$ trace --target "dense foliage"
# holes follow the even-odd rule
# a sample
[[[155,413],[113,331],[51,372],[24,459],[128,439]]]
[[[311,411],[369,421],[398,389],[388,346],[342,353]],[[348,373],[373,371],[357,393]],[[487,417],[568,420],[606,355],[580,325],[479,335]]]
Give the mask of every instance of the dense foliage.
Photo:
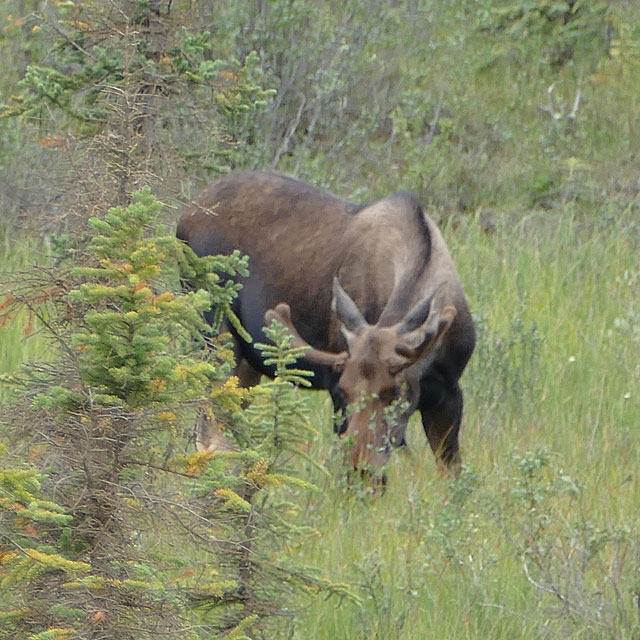
[[[405,187],[449,215],[490,207],[521,210],[530,206],[554,207],[573,201],[590,210],[621,200],[623,207],[635,187],[633,151],[637,143],[637,89],[640,48],[636,11],[629,3],[483,0],[388,2],[216,2],[86,2],[34,2],[12,0],[2,10],[6,24],[0,45],[16,74],[5,81],[4,137],[8,153],[22,136],[21,166],[6,163],[5,209],[30,220],[49,201],[46,218],[37,222],[48,227],[73,212],[94,214],[115,203],[100,201],[105,189],[117,192],[120,201],[145,183],[155,186],[161,198],[187,200],[204,179],[235,167],[277,167],[363,200]],[[73,207],[59,206],[74,192]]]
[[[142,637],[167,633],[179,637],[414,638],[638,638],[639,556],[637,445],[640,327],[638,248],[640,241],[637,158],[640,143],[640,6],[620,0],[432,0],[386,1],[8,0],[0,6],[0,174],[0,270],[9,271],[0,308],[0,369],[11,373],[21,392],[6,405],[0,465],[0,624],[9,638]],[[161,229],[206,180],[238,167],[284,169],[361,202],[402,188],[414,191],[441,223],[476,317],[480,342],[462,384],[467,395],[461,448],[467,465],[456,484],[438,482],[418,424],[409,425],[409,450],[392,458],[386,494],[375,498],[347,483],[331,433],[331,405],[323,395],[298,393],[299,373],[280,367],[280,378],[246,392],[229,375],[232,357],[224,338],[201,339],[200,310],[214,300],[220,322],[234,293],[232,285],[210,274],[246,268],[238,255],[198,264]],[[193,420],[220,425],[224,452],[193,454]],[[276,327],[267,354],[283,364],[295,357]],[[179,292],[177,265],[191,282],[192,293]],[[16,364],[28,356],[40,363],[16,373]],[[144,185],[169,206],[161,208]],[[337,592],[339,600],[311,596]]]
[[[7,100],[2,116],[26,125],[36,144],[55,157],[55,164],[43,162],[40,152],[33,167],[26,163],[31,181],[37,176],[38,185],[24,186],[30,200],[32,191],[46,190],[47,216],[37,223],[58,230],[65,222],[78,228],[91,215],[96,215],[115,204],[128,205],[132,193],[144,185],[153,185],[162,197],[191,194],[194,180],[247,161],[247,139],[257,137],[255,115],[274,92],[257,84],[262,75],[258,56],[250,52],[241,59],[228,55],[218,58],[209,10],[175,6],[166,13],[144,2],[121,0],[117,2],[50,2],[27,14],[22,3],[23,18],[9,13],[6,33],[16,38],[28,28],[35,60],[24,69]]]
[[[105,218],[88,221],[99,232],[91,239],[84,265],[38,270],[5,298],[3,314],[14,314],[25,306],[55,343],[52,361],[29,364],[10,380],[18,389],[19,402],[5,415],[4,433],[15,456],[29,450],[29,463],[0,470],[3,539],[1,543],[0,629],[16,638],[96,637],[141,638],[161,634],[179,638],[209,637],[213,631],[265,630],[270,617],[299,606],[298,592],[314,589],[350,595],[346,587],[332,584],[303,565],[272,561],[273,552],[313,529],[296,524],[289,514],[293,505],[273,495],[273,488],[292,486],[312,491],[312,484],[290,473],[291,460],[304,455],[297,447],[310,439],[306,405],[292,390],[303,374],[286,368],[301,353],[288,347],[291,340],[282,327],[269,330],[274,343],[263,347],[278,369],[276,380],[243,392],[229,373],[233,358],[224,337],[212,336],[202,314],[214,304],[221,317],[237,323],[229,307],[238,287],[228,276],[246,272],[246,259],[236,254],[198,259],[189,248],[156,227],[160,205],[146,189],[134,194],[131,206],[112,208]],[[196,408],[229,427],[236,443],[227,453],[188,452],[189,433]],[[187,293],[176,291],[178,266],[183,278],[203,286]]]

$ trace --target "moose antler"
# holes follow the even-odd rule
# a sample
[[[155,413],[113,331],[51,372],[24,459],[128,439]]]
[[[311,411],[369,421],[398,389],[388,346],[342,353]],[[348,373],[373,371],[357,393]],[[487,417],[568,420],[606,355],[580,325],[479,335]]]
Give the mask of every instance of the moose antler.
[[[441,282],[428,297],[417,304],[395,327],[402,341],[396,348],[396,352],[406,357],[418,358],[422,352],[436,341],[448,330],[456,316],[457,312],[455,307],[448,305],[441,309],[437,301],[439,294],[446,286],[446,282]]]
[[[549,105],[542,106],[538,107],[543,111],[548,112],[554,120],[559,120],[563,119],[572,120],[576,118],[579,107],[581,103],[582,94],[582,90],[579,86],[571,109],[568,113],[568,106],[564,103],[558,104],[554,97],[554,91],[556,87],[555,83],[554,83],[548,87],[547,92],[549,99]]]
[[[300,335],[294,325],[291,318],[291,310],[288,304],[281,302],[265,313],[265,322],[268,324],[275,319],[285,326],[289,332],[293,336],[292,347],[310,347],[304,356],[308,361],[338,369],[343,366],[348,357],[348,353],[344,351],[336,353],[327,351],[320,350],[310,346]]]

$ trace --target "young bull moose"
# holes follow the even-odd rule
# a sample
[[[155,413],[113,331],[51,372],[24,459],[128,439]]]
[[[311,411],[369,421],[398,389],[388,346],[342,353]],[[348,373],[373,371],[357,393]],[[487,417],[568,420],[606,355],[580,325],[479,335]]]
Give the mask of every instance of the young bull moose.
[[[458,381],[473,351],[476,334],[457,273],[441,234],[412,194],[398,192],[366,206],[351,203],[291,176],[275,172],[236,172],[217,180],[204,189],[182,215],[176,234],[200,256],[239,250],[249,256],[250,277],[246,278],[233,309],[253,339],[264,342],[263,323],[276,317],[294,335],[294,345],[312,345],[300,367],[313,370],[312,387],[329,390],[337,412],[351,406],[337,430],[352,437],[353,445],[349,452],[354,468],[379,467],[387,462],[392,446],[404,446],[407,421],[414,411],[420,409],[424,430],[442,471],[455,475],[460,467],[458,437],[464,401]],[[254,346],[235,335],[240,382],[246,386],[257,383],[260,374],[273,375]]]

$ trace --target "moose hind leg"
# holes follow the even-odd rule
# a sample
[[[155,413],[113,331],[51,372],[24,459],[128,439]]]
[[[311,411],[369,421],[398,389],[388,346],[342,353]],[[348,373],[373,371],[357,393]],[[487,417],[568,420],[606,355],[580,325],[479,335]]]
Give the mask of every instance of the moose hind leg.
[[[423,384],[421,391],[421,405],[420,409],[424,431],[436,458],[438,468],[443,476],[456,477],[460,473],[461,461],[458,438],[462,415],[463,397],[460,387],[456,384],[451,388],[446,388],[441,382],[435,382],[431,384]]]

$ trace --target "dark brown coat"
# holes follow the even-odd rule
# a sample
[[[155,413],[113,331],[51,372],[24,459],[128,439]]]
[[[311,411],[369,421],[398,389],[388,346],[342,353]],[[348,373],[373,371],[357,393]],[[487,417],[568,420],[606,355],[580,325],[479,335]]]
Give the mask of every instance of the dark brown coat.
[[[302,365],[314,371],[313,386],[329,390],[338,411],[355,402],[358,410],[349,412],[338,430],[353,436],[352,464],[380,466],[387,461],[391,445],[404,445],[407,420],[415,410],[420,410],[426,434],[441,468],[455,473],[459,467],[458,434],[462,412],[462,394],[458,382],[475,345],[475,332],[458,276],[440,232],[411,193],[397,193],[368,205],[354,204],[290,176],[274,172],[235,172],[207,186],[183,213],[176,233],[200,256],[239,250],[250,257],[249,275],[233,309],[256,342],[265,340],[262,330],[265,317],[280,319],[296,337],[296,343],[312,345]],[[252,345],[235,336],[244,384],[256,379],[255,373],[271,374]],[[403,409],[390,419],[386,408],[400,398]]]

